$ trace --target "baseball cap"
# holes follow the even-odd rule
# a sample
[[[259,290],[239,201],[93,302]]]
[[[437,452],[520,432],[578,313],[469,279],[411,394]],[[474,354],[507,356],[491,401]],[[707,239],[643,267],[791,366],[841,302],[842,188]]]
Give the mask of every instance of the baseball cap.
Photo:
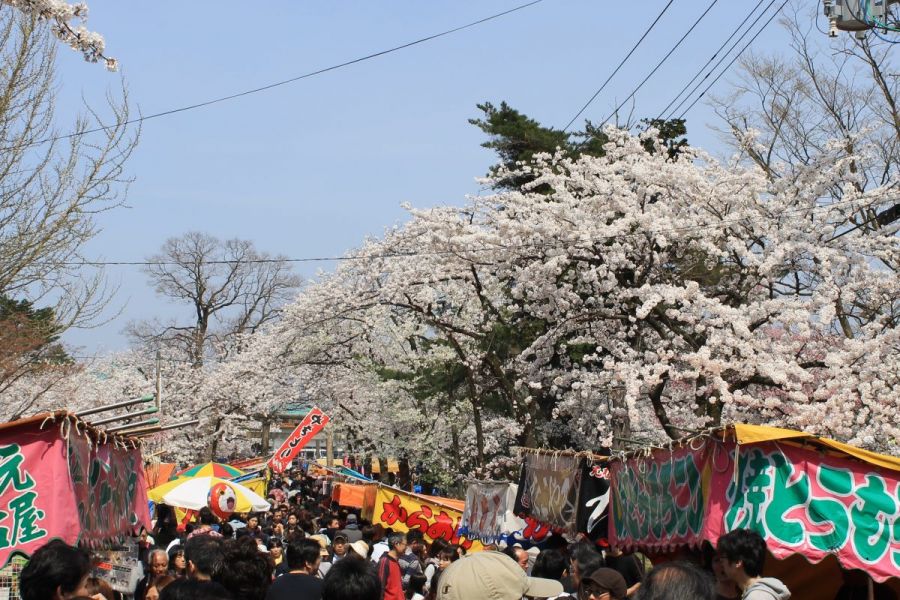
[[[347,543],[348,541],[348,536],[345,534],[339,532],[334,535],[334,543],[340,542],[343,543]]]
[[[520,566],[509,556],[498,552],[484,551],[467,556],[452,563],[441,576],[438,583],[437,600],[519,600],[524,596],[539,598],[549,598],[563,594],[563,587],[560,582],[549,579],[528,577]]]
[[[625,600],[627,593],[627,584],[624,578],[619,572],[609,568],[598,568],[582,581],[582,586],[589,587],[600,593],[609,593],[612,600]]]

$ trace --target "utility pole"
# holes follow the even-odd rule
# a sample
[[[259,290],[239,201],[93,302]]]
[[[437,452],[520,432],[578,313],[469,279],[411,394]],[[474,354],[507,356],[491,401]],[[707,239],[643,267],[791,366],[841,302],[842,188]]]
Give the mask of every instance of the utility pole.
[[[334,466],[333,427],[329,425],[325,426],[326,436],[326,465],[330,468]]]
[[[161,368],[161,354],[158,349],[156,352],[156,370],[155,385],[156,407],[158,411],[161,409],[162,387]]]

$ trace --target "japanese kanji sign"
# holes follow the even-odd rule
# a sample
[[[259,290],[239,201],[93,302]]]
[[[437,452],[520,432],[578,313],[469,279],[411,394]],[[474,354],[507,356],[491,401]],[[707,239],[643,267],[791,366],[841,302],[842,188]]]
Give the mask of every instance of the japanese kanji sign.
[[[113,443],[92,445],[72,430],[68,440],[61,436],[60,425],[48,418],[45,428],[42,421],[26,421],[19,425],[8,425],[0,430],[0,566],[5,565],[13,553],[30,554],[51,539],[58,538],[70,544],[81,543],[95,545],[120,539],[127,534],[133,534],[140,523],[149,527],[150,523],[140,450],[117,448]]]
[[[462,516],[460,512],[426,500],[420,496],[409,494],[397,489],[379,485],[375,497],[372,519],[373,524],[380,524],[386,528],[391,528],[395,531],[404,532],[414,529],[421,530],[428,541],[441,538],[453,544],[458,544],[471,551],[483,550],[483,545],[479,542],[459,536],[458,529]]]
[[[704,515],[707,507],[709,472],[710,468],[708,445],[704,445],[698,452],[685,446],[670,453],[610,463],[611,486],[610,529],[611,542],[622,545],[639,543],[648,547],[661,548],[682,544],[695,545],[703,540]]]
[[[763,535],[772,554],[780,559],[797,552],[815,563],[833,553],[845,568],[862,569],[878,581],[900,576],[900,473],[846,458],[782,443],[772,442],[738,446],[732,442],[707,440],[700,449],[685,448],[671,453],[659,453],[652,458],[638,458],[612,463],[613,490],[610,532],[614,544],[656,547],[707,540],[715,543],[719,536],[734,529],[749,528]]]
[[[322,430],[329,420],[328,416],[321,411],[318,407],[314,407],[306,416],[270,459],[268,464],[274,472],[279,473],[287,469],[294,458],[305,445],[309,443],[318,432]]]

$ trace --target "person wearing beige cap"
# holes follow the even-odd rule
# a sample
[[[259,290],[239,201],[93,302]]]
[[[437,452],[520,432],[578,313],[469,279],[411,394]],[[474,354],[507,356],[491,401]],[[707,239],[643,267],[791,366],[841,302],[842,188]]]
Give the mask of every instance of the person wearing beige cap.
[[[369,547],[367,543],[361,540],[358,540],[349,544],[349,550],[356,558],[367,559],[368,557]]]
[[[318,568],[318,576],[321,580],[328,572],[333,564],[330,561],[330,554],[328,550],[328,546],[327,537],[322,534],[316,534],[308,537],[308,539],[316,541],[320,548],[320,553],[321,561]]]
[[[472,554],[454,562],[445,570],[438,581],[437,600],[520,600],[525,596],[532,598],[551,598],[563,594],[563,588],[560,582],[548,579],[528,577],[522,568],[510,557],[502,553],[486,551]]]

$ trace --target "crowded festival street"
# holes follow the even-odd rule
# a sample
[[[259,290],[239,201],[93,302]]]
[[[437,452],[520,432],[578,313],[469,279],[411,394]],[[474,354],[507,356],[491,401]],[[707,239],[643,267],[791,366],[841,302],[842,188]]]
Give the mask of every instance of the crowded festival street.
[[[658,0],[614,3],[591,0],[273,0],[257,3],[168,0],[0,0],[0,600],[900,600],[900,59],[900,0]]]

